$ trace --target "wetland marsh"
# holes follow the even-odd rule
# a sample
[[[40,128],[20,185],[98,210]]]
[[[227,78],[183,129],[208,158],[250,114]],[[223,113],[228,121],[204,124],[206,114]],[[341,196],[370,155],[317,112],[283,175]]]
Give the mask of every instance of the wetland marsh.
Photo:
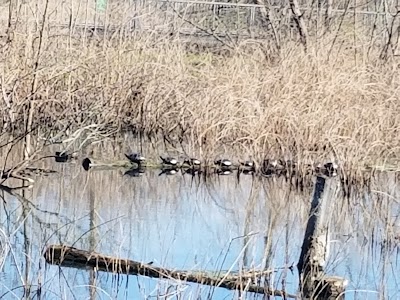
[[[183,270],[214,272],[273,269],[267,285],[292,293],[296,292],[298,284],[296,266],[307,220],[313,182],[306,184],[303,191],[299,191],[282,177],[262,177],[247,175],[212,176],[207,179],[186,174],[166,175],[159,176],[159,170],[149,169],[139,177],[124,175],[126,168],[84,171],[79,160],[68,163],[55,163],[52,158],[40,162],[39,167],[54,169],[57,173],[37,177],[33,188],[15,192],[24,197],[15,197],[2,190],[3,204],[1,210],[2,267],[1,295],[4,299],[41,297],[45,299],[131,299],[176,297],[186,299],[230,299],[240,296],[237,292],[171,280],[159,280],[142,277],[119,275],[46,265],[41,254],[48,244],[64,244],[115,256],[132,259],[162,267]],[[330,224],[330,255],[327,267],[328,273],[345,277],[349,282],[346,294],[347,299],[394,299],[398,297],[400,206],[400,188],[395,173],[377,173],[368,189],[361,189],[346,199],[339,188]],[[117,160],[123,158],[123,150],[116,143],[104,142],[94,147],[104,158]],[[261,296],[244,292],[245,299],[262,299]],[[156,157],[158,152],[153,149],[149,155]]]
[[[397,28],[400,16],[395,1],[326,1],[314,10],[315,1],[301,1],[303,15],[296,15],[292,1],[280,1],[278,9],[267,1],[268,15],[257,13],[265,39],[231,37],[228,31],[223,38],[205,28],[207,22],[190,25],[209,33],[208,40],[215,40],[211,48],[183,42],[180,25],[187,23],[177,11],[168,33],[152,28],[145,32],[131,31],[132,17],[143,24],[158,24],[166,12],[150,5],[144,11],[130,1],[111,1],[99,11],[93,0],[38,0],[33,1],[4,1],[0,3],[0,203],[0,299],[262,299],[262,296],[246,292],[246,287],[236,291],[179,281],[122,275],[60,267],[44,262],[43,252],[49,244],[61,244],[170,269],[240,274],[246,270],[272,270],[260,285],[295,294],[299,285],[296,267],[307,221],[315,177],[304,166],[333,161],[339,166],[329,225],[329,257],[326,273],[346,278],[346,299],[400,299],[399,250],[400,244],[400,76]],[[143,172],[128,170],[129,162],[123,154],[138,150],[154,163],[162,155],[193,157],[210,162],[223,158],[261,162],[267,158],[297,162],[296,175],[288,181],[284,176],[260,176],[256,174],[193,176],[179,172],[167,175],[156,168],[148,168]],[[81,161],[85,158],[108,162],[125,161],[120,167],[83,169]],[[76,152],[78,158],[67,162],[55,162],[54,154],[61,151]],[[292,27],[301,17],[308,32]],[[223,23],[226,19],[213,16],[213,24]],[[364,15],[360,10],[374,10]],[[30,187],[20,189],[22,182]]]

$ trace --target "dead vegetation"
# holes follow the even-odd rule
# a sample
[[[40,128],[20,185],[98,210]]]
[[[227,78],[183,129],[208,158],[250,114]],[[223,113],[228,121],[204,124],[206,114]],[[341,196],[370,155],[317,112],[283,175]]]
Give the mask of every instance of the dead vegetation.
[[[347,18],[338,18],[330,33],[323,29],[322,36],[310,29],[307,38],[307,53],[296,41],[280,38],[279,47],[277,42],[225,42],[229,51],[223,54],[206,51],[193,53],[177,38],[151,33],[129,38],[121,34],[94,36],[57,35],[49,20],[54,21],[53,8],[45,1],[38,1],[37,23],[23,26],[22,6],[10,6],[10,19],[20,18],[19,22],[12,23],[2,37],[1,58],[1,88],[2,92],[0,129],[2,133],[22,133],[28,130],[50,141],[85,135],[109,136],[126,129],[153,137],[165,137],[174,145],[182,144],[186,151],[201,157],[214,157],[221,153],[230,152],[234,155],[247,155],[261,161],[265,156],[310,162],[318,160],[336,160],[344,168],[357,170],[364,167],[399,169],[400,138],[399,72],[397,57],[387,52],[382,60],[383,45],[379,45],[357,26],[353,30]],[[305,26],[310,25],[311,13]]]

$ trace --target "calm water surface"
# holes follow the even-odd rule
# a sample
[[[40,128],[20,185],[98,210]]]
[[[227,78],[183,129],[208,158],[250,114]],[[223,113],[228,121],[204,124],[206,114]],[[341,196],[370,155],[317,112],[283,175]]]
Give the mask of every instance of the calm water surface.
[[[24,294],[23,285],[31,284],[30,296],[40,299],[235,299],[241,296],[247,299],[263,299],[253,294],[242,295],[223,289],[141,277],[106,274],[47,265],[41,255],[46,245],[62,243],[84,249],[144,262],[152,261],[153,265],[174,269],[206,271],[277,268],[270,280],[270,285],[281,290],[283,281],[288,292],[295,293],[298,282],[296,267],[293,273],[284,267],[297,263],[307,218],[312,187],[306,188],[303,193],[294,191],[283,179],[271,178],[256,179],[251,176],[241,176],[239,182],[236,176],[216,176],[206,182],[188,175],[159,176],[159,171],[149,170],[139,178],[124,175],[124,169],[84,172],[79,161],[74,164],[58,164],[48,161],[41,164],[57,170],[57,174],[39,178],[31,190],[15,191],[29,201],[2,192],[4,202],[0,209],[1,252],[0,295],[2,299],[20,299]],[[351,299],[400,299],[399,239],[394,236],[400,237],[400,188],[394,177],[389,174],[369,191],[348,199],[337,198],[332,216],[330,254],[327,270],[329,274],[346,277],[349,281],[346,298]],[[395,241],[391,244],[383,243],[388,237]]]

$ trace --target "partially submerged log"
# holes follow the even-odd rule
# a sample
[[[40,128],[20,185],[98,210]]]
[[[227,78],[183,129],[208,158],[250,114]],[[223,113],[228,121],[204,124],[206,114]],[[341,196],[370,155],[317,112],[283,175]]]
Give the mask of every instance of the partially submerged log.
[[[132,167],[132,164],[128,161],[118,161],[106,162],[88,158],[84,158],[82,162],[82,167],[87,171],[90,169],[95,168],[100,170],[118,168],[128,168]]]
[[[93,168],[99,169],[110,168],[129,168],[140,167],[152,169],[195,169],[213,168],[216,169],[220,168],[213,165],[207,166],[208,165],[196,166],[192,166],[180,163],[176,165],[167,165],[160,162],[152,161],[147,161],[140,165],[140,166],[136,163],[134,163],[128,160],[121,161],[117,160],[111,161],[103,161],[92,158],[87,157],[82,160],[82,167],[86,170]],[[230,167],[226,167],[226,169],[234,170],[239,168],[237,165],[233,165]]]
[[[255,279],[266,275],[272,271],[250,272],[243,275],[236,275],[222,274],[212,275],[202,272],[185,271],[171,270],[153,266],[153,265],[126,259],[117,258],[83,250],[63,245],[50,245],[45,251],[44,256],[47,263],[66,267],[70,267],[84,269],[93,269],[97,271],[109,272],[130,275],[140,275],[154,278],[173,279],[189,282],[235,290],[265,294],[290,298],[296,298],[296,296],[279,290],[273,290],[253,284]]]
[[[284,174],[293,176],[297,174],[299,170],[303,170],[303,173],[307,174],[333,176],[337,176],[337,165],[334,163],[328,162],[324,164],[319,163],[313,164],[300,164],[291,161],[271,160],[277,162],[274,164],[269,163],[269,159],[264,160],[262,164],[256,167],[256,165],[246,166],[240,160],[238,165],[234,163],[229,166],[224,166],[213,164],[189,165],[185,163],[178,163],[175,165],[170,165],[155,161],[146,161],[140,164],[132,162],[128,160],[120,160],[104,161],[93,158],[85,157],[82,162],[82,166],[86,171],[93,168],[98,169],[128,168],[171,169],[182,169],[186,170],[189,169],[205,171],[206,170],[213,170],[214,172],[219,174],[225,171],[238,171],[242,173],[255,173],[265,177],[276,175],[284,175]],[[360,171],[370,171],[374,168],[366,167]],[[393,169],[392,165],[390,170]]]
[[[336,182],[334,178],[329,177],[317,176],[307,225],[302,247],[300,258],[297,267],[298,267],[300,282],[300,291],[303,299],[344,299],[344,293],[347,282],[345,279],[339,277],[326,275],[324,269],[329,252],[329,218],[334,197],[335,187]]]

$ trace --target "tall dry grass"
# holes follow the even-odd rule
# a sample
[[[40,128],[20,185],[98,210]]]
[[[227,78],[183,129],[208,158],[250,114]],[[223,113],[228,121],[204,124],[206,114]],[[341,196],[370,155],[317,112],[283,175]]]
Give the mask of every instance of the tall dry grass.
[[[7,40],[4,34],[1,58],[1,79],[3,94],[12,100],[10,106],[1,100],[2,121],[0,125],[3,132],[12,129],[17,131],[24,130],[30,102],[34,101],[33,126],[40,132],[49,132],[54,135],[60,132],[93,126],[103,134],[129,129],[152,136],[164,136],[174,143],[183,145],[187,152],[206,158],[228,152],[238,156],[247,155],[259,159],[269,156],[290,158],[307,162],[333,158],[345,167],[389,165],[399,166],[400,148],[399,62],[394,56],[386,60],[379,60],[383,48],[369,41],[363,31],[347,30],[345,24],[341,30],[328,33],[320,37],[310,36],[307,54],[296,42],[288,40],[281,44],[279,51],[272,51],[271,42],[255,42],[250,40],[227,45],[225,54],[210,51],[192,52],[181,39],[149,33],[128,38],[121,33],[93,37],[57,34],[54,28],[47,24],[43,8],[35,17],[46,24],[41,32],[40,26],[16,25],[11,39]],[[10,111],[15,119],[10,126]]]

